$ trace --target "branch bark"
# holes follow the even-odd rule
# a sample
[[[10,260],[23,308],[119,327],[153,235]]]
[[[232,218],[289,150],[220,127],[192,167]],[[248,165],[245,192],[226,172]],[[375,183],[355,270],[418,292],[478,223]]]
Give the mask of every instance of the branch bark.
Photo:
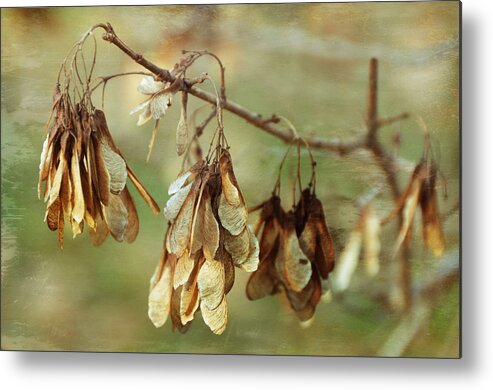
[[[224,109],[242,118],[252,125],[278,138],[287,143],[292,142],[292,135],[290,131],[275,124],[277,116],[265,117],[260,114],[253,112],[233,101],[225,99],[223,106]],[[103,35],[103,39],[113,44],[121,50],[136,62],[154,74],[163,81],[173,83],[177,81],[175,77],[167,70],[159,67],[148,60],[142,55],[133,50],[117,36],[112,26],[108,23],[97,25],[106,31]],[[345,141],[336,138],[330,139],[315,137],[309,137],[305,138],[310,148],[334,152],[340,155],[344,155],[361,148],[368,148],[368,139],[366,135],[362,135]],[[216,104],[216,96],[201,89],[190,85],[188,81],[184,80],[181,89],[198,98],[214,105]],[[393,117],[376,120],[374,125],[377,127],[383,126],[408,117],[408,113],[402,113]],[[385,156],[385,161],[391,159],[393,156]]]

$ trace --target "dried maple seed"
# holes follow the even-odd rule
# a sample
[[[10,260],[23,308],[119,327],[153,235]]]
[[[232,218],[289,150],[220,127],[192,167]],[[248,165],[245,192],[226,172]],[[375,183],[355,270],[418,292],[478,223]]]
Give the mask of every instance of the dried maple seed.
[[[445,250],[445,243],[437,204],[436,193],[436,185],[437,169],[434,161],[428,158],[423,158],[414,170],[410,180],[397,205],[397,211],[401,216],[401,223],[399,232],[394,249],[394,255],[395,257],[404,242],[411,234],[415,213],[419,204],[422,213],[423,239],[426,246],[432,251],[435,256],[442,256]]]
[[[329,274],[334,268],[335,261],[333,243],[326,224],[322,204],[308,188],[302,192],[300,201],[292,211],[285,213],[280,204],[280,199],[276,194],[262,204],[262,210],[254,230],[259,238],[259,252],[260,263],[257,270],[249,278],[246,289],[247,297],[251,300],[260,299],[268,295],[274,295],[284,290],[292,308],[296,313],[301,321],[308,321],[314,316],[315,310],[323,292],[322,285],[326,289]]]
[[[156,317],[151,310],[149,316],[156,326],[163,326],[162,318],[172,317],[173,327],[185,332],[193,319],[195,312],[199,307],[204,321],[214,334],[220,334],[225,330],[227,322],[227,304],[226,295],[234,284],[234,267],[242,268],[248,272],[256,271],[259,260],[259,247],[257,239],[246,224],[247,210],[232,168],[231,155],[224,148],[210,164],[201,160],[173,181],[168,190],[170,197],[163,212],[170,222],[164,241],[165,261],[171,255],[176,261],[170,262],[171,272],[171,281],[164,284],[169,291],[160,294],[160,299],[169,299],[171,311],[165,310],[168,306],[162,306],[161,316]],[[154,276],[150,285],[156,284]]]
[[[362,217],[363,221],[363,236],[364,258],[365,268],[368,275],[375,276],[379,271],[379,258],[381,246],[380,238],[381,228],[380,220],[376,214],[373,205],[370,203],[364,208]]]
[[[56,96],[53,118],[55,118],[44,142],[40,160],[38,195],[43,197],[47,203],[47,223],[50,230],[58,230],[58,237],[60,248],[63,243],[64,218],[68,218],[74,237],[83,232],[85,222],[88,224],[92,240],[95,245],[100,245],[109,233],[118,241],[134,242],[139,230],[139,223],[135,204],[127,188],[127,178],[129,178],[154,212],[159,212],[159,207],[127,165],[121,153],[114,143],[108,129],[104,113],[98,109],[89,111],[85,104],[79,103],[73,106],[65,93]]]

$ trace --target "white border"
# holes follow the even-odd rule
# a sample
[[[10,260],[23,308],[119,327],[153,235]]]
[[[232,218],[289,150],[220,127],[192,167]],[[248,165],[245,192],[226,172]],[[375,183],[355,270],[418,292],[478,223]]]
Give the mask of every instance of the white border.
[[[492,239],[493,195],[492,191],[493,141],[492,106],[493,75],[492,46],[493,35],[492,2],[483,0],[464,0],[463,5],[463,245],[463,322],[463,360],[453,360],[342,358],[321,358],[167,355],[44,353],[0,352],[0,382],[4,389],[104,389],[108,388],[129,389],[240,389],[377,389],[381,390],[394,389],[489,389],[493,382],[493,316],[493,276]],[[1,7],[12,6],[123,4],[136,4],[136,1],[34,1],[2,0]],[[162,4],[166,2],[149,0],[142,4]],[[194,1],[178,1],[175,3],[197,3]],[[224,3],[216,0],[210,3]]]

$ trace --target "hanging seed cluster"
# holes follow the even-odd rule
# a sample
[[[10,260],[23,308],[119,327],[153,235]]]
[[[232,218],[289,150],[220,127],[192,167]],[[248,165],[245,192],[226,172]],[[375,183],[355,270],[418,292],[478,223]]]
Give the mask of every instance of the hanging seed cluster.
[[[128,166],[120,151],[116,146],[109,131],[104,112],[90,108],[82,101],[72,106],[68,93],[61,93],[57,86],[54,98],[54,106],[52,114],[53,122],[44,142],[40,160],[38,196],[47,202],[45,219],[50,230],[58,231],[59,246],[63,247],[65,219],[71,226],[74,237],[83,232],[85,222],[88,226],[94,245],[102,244],[109,232],[116,241],[134,242],[139,230],[139,221],[135,205],[127,187],[127,178],[129,178],[154,212],[159,212],[159,208],[142,184]]]
[[[429,248],[435,256],[442,256],[445,250],[445,243],[438,209],[436,191],[436,183],[438,172],[436,164],[427,152],[415,168],[409,182],[398,203],[397,210],[401,217],[401,227],[396,242],[394,250],[395,256],[405,241],[410,239],[415,215],[418,206],[420,207],[422,215],[422,228],[423,238],[425,246]]]
[[[303,191],[302,197],[294,210],[286,212],[282,209],[279,197],[274,195],[264,204],[254,232],[260,236],[260,263],[257,271],[253,273],[249,279],[246,292],[249,300],[256,300],[269,295],[274,295],[284,290],[291,306],[301,321],[307,321],[314,316],[316,307],[321,297],[328,289],[328,274],[333,270],[335,262],[333,243],[325,220],[323,208],[319,199],[308,188]]]
[[[156,327],[162,326],[170,314],[174,327],[184,332],[188,329],[196,311],[199,307],[204,321],[214,334],[221,334],[225,329],[227,322],[227,306],[226,295],[234,284],[235,266],[249,272],[256,270],[259,259],[259,248],[257,239],[247,224],[248,214],[244,199],[234,173],[230,153],[225,149],[221,149],[219,158],[209,164],[202,160],[175,180],[170,186],[168,192],[171,196],[167,203],[164,213],[170,222],[165,238],[163,254],[150,283],[149,308],[149,316]]]
[[[328,291],[328,283],[329,273],[333,270],[335,263],[334,246],[326,223],[322,204],[315,194],[316,164],[309,151],[312,167],[312,176],[308,187],[302,190],[301,186],[300,159],[301,155],[300,148],[302,140],[292,128],[298,145],[298,166],[297,179],[299,184],[300,196],[298,203],[286,213],[281,206],[280,191],[280,180],[282,167],[291,147],[289,147],[280,165],[278,179],[274,188],[272,197],[262,204],[260,215],[255,227],[255,233],[259,238],[260,246],[260,263],[257,271],[253,273],[249,279],[246,290],[247,295],[250,300],[257,300],[269,295],[275,295],[284,290],[289,301],[290,305],[301,321],[308,321],[314,316],[316,307],[324,293]]]

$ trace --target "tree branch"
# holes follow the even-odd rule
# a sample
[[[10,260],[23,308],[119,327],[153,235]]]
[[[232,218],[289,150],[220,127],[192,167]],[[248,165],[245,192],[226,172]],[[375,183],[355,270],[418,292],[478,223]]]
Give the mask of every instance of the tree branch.
[[[276,125],[276,114],[269,118],[265,118],[260,114],[249,111],[241,105],[230,100],[225,100],[222,108],[242,118],[252,125],[288,143],[292,141],[292,135],[290,131]],[[112,26],[108,23],[105,25],[97,25],[104,28],[106,32],[103,36],[103,39],[115,45],[136,62],[154,74],[162,81],[173,83],[178,79],[167,70],[159,67],[134,51],[117,36]],[[368,147],[368,141],[365,135],[348,140],[332,139],[327,139],[316,137],[306,137],[307,144],[312,148],[334,152],[340,155],[344,155],[358,149]],[[191,86],[187,80],[183,80],[183,84],[180,89],[185,90],[192,95],[200,99],[215,105],[216,103],[216,96],[212,94],[195,87]],[[406,112],[392,118],[384,119],[379,122],[376,119],[374,125],[376,127],[409,117]],[[385,162],[392,156],[385,156]]]
[[[315,137],[305,137],[306,145],[313,149],[325,150],[343,155],[359,149],[369,150],[386,177],[394,202],[398,201],[400,194],[397,178],[397,163],[394,156],[388,153],[378,138],[378,131],[381,126],[388,125],[400,120],[408,118],[408,114],[404,113],[388,118],[378,119],[378,62],[376,58],[371,58],[369,66],[369,80],[367,114],[366,121],[367,133],[349,140],[327,139]],[[170,71],[159,67],[134,51],[117,36],[112,26],[108,23],[104,25],[96,25],[105,29],[103,39],[113,44],[139,64],[157,76],[160,80],[174,84],[178,83],[178,88],[213,105],[217,105],[217,97],[194,86],[190,80],[180,79]],[[293,136],[290,131],[277,125],[278,119],[276,115],[266,118],[259,114],[250,111],[237,103],[226,99],[223,92],[224,100],[220,99],[222,108],[242,118],[252,125],[288,143],[292,142]],[[391,291],[391,302],[396,310],[401,310],[409,309],[411,302],[411,279],[409,259],[409,247],[404,243],[401,253],[401,257],[396,270],[396,274]],[[224,68],[221,63],[222,77],[224,77]]]

